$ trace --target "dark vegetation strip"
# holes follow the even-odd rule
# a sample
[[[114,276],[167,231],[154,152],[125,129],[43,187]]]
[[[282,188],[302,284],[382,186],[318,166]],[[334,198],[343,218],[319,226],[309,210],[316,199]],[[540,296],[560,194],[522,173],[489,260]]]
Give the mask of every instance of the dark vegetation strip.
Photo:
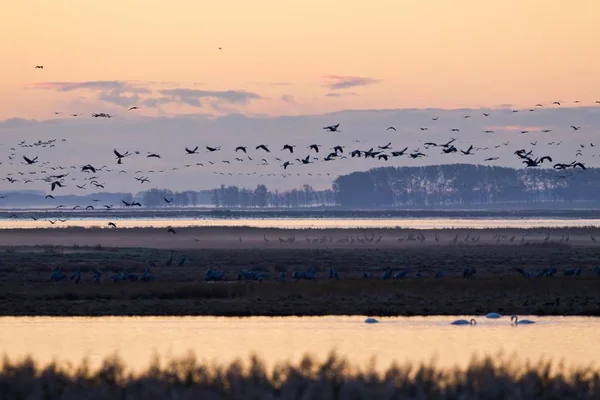
[[[596,399],[600,390],[600,370],[590,367],[554,368],[551,362],[526,363],[504,357],[496,358],[474,359],[465,369],[451,368],[442,369],[432,364],[411,364],[393,365],[381,374],[372,367],[357,367],[332,353],[325,361],[319,362],[306,356],[298,364],[282,363],[269,370],[259,358],[253,357],[247,362],[236,361],[228,365],[200,363],[192,356],[161,365],[157,360],[140,374],[132,374],[117,357],[107,359],[100,368],[93,370],[85,362],[76,366],[54,363],[43,367],[28,359],[14,363],[5,358],[0,370],[0,398],[9,399],[58,398],[87,399],[219,399],[369,399],[395,398],[410,399],[549,399]]]
[[[2,255],[0,269],[0,315],[82,315],[199,315],[246,316],[370,315],[374,316],[484,314],[491,311],[506,314],[553,315],[600,315],[600,279],[593,270],[600,259],[600,248],[554,246],[452,246],[388,249],[209,249],[176,252],[174,265],[165,266],[170,251],[151,249],[122,249],[48,248],[35,251],[31,248],[11,249]],[[157,279],[153,282],[112,282],[111,275],[121,271],[141,273],[149,260],[157,264],[151,270]],[[515,265],[536,271],[556,264],[558,271],[554,277],[526,278],[514,271]],[[58,265],[67,275],[81,269],[83,277],[79,285],[70,281],[50,282],[50,273]],[[397,271],[408,267],[412,270],[406,279],[384,280],[380,278],[387,266]],[[311,266],[318,271],[316,281],[291,281],[292,272],[305,270]],[[237,281],[238,271],[264,271],[266,279],[262,282]],[[205,282],[207,268],[223,268],[227,282]],[[564,270],[579,266],[583,268],[580,276],[564,276]],[[461,278],[464,267],[474,267],[478,272],[469,279]],[[339,270],[340,280],[329,280],[328,275],[329,266]],[[92,273],[95,269],[104,272],[100,285],[93,282]],[[362,279],[363,269],[373,273],[374,279]],[[182,254],[187,257],[184,266],[175,265]],[[286,272],[286,282],[277,282],[279,272]],[[440,270],[446,271],[446,277],[437,279],[433,276]]]

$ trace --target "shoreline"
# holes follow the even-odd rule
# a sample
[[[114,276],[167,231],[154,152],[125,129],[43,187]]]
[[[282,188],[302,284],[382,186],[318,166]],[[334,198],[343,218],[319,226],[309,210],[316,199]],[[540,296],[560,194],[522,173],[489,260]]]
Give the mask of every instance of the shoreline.
[[[11,219],[15,216],[28,219],[32,216],[43,218],[154,218],[207,218],[220,220],[235,219],[262,219],[267,218],[280,219],[309,219],[316,218],[339,219],[382,219],[447,218],[544,218],[572,219],[600,218],[600,208],[573,208],[557,209],[553,208],[519,209],[452,209],[387,209],[375,210],[331,209],[229,209],[201,208],[166,208],[140,209],[133,211],[127,208],[80,210],[48,208],[40,208],[24,209],[12,208],[0,209],[0,219]]]

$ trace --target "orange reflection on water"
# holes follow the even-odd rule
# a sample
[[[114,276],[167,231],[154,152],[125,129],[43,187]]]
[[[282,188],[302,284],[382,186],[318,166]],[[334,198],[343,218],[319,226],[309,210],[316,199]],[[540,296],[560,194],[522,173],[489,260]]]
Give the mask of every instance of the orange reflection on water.
[[[57,359],[76,363],[87,357],[93,366],[97,366],[105,357],[116,353],[121,356],[130,367],[138,371],[146,367],[156,353],[162,359],[185,355],[191,349],[199,359],[227,362],[256,353],[269,365],[286,360],[297,361],[307,352],[322,360],[333,349],[354,363],[364,365],[374,356],[378,368],[385,368],[392,362],[427,362],[435,356],[440,366],[466,365],[474,354],[495,356],[501,351],[508,355],[516,354],[521,358],[535,361],[542,358],[557,361],[564,360],[567,365],[594,364],[600,357],[600,343],[597,337],[600,319],[584,317],[527,317],[536,321],[535,325],[512,327],[507,316],[495,321],[478,316],[476,326],[451,326],[449,322],[462,317],[421,317],[381,318],[379,324],[364,324],[365,317],[293,317],[277,318],[263,317],[241,318],[215,317],[102,317],[92,318],[8,317],[0,318],[0,352],[14,359],[29,354],[42,363]]]

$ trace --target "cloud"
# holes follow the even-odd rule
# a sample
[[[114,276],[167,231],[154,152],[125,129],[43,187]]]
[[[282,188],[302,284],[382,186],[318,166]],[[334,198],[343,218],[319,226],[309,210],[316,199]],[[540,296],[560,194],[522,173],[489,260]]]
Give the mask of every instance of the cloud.
[[[336,92],[330,92],[326,94],[325,93],[325,97],[341,97],[354,96],[358,96],[358,94],[354,92],[340,92],[342,93]]]
[[[136,94],[131,95],[127,95],[117,90],[113,90],[106,92],[100,92],[97,97],[99,100],[107,102],[121,106],[131,106],[139,103],[140,100],[140,96]]]
[[[378,80],[373,78],[356,76],[346,76],[328,75],[323,77],[327,82],[323,85],[331,90],[348,89],[346,88],[365,86],[375,84],[381,82]]]
[[[151,97],[142,100],[138,103],[146,107],[153,108],[155,108],[168,103],[172,102],[172,100],[168,97]]]
[[[115,80],[101,81],[63,82],[40,82],[33,84],[31,88],[64,92],[86,91],[96,93],[96,99],[105,102],[121,106],[130,106],[138,104],[148,107],[154,107],[170,103],[185,104],[194,107],[203,107],[203,99],[208,99],[210,107],[220,107],[215,102],[246,105],[252,100],[264,98],[257,93],[240,90],[212,91],[175,87],[171,84],[171,88],[151,90],[151,86],[168,84],[170,82],[135,82]]]
[[[201,107],[200,99],[207,98],[233,104],[248,104],[251,100],[263,98],[257,93],[240,90],[214,91],[201,90],[181,88],[176,89],[167,89],[159,91],[163,96],[171,99],[171,101],[182,103],[197,107]]]
[[[40,82],[33,85],[34,88],[46,90],[52,90],[60,92],[86,91],[96,93],[96,98],[101,101],[121,106],[131,106],[137,104],[141,99],[141,95],[148,95],[152,94],[152,90],[146,87],[149,83],[142,83],[142,87],[139,82],[133,83],[125,81],[114,80],[110,81],[93,81],[71,82]]]
[[[296,100],[295,100],[294,96],[285,94],[280,97],[282,101],[283,101],[290,104],[296,104]]]
[[[93,81],[71,82],[39,82],[32,85],[33,88],[47,90],[53,90],[63,92],[68,92],[81,90],[94,91],[102,91],[111,90],[115,91],[136,93],[143,94],[147,94],[152,93],[150,89],[125,81],[114,80],[112,81]]]

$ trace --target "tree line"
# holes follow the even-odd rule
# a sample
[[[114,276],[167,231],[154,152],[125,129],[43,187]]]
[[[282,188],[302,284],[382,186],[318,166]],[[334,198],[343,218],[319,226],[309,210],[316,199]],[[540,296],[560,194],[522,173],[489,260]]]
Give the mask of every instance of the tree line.
[[[218,189],[213,189],[211,201],[214,206],[218,208],[295,208],[335,206],[335,198],[332,189],[322,190],[315,190],[312,186],[305,184],[301,188],[281,191],[272,191],[262,184],[253,189],[245,188],[240,188],[236,186],[222,186]]]
[[[336,206],[333,189],[315,190],[312,186],[305,184],[301,188],[281,191],[277,190],[273,191],[261,184],[254,188],[241,188],[233,185],[227,186],[223,185],[219,188],[213,190],[176,192],[166,189],[152,189],[138,193],[135,197],[144,207],[151,208],[186,207],[194,207],[200,205],[211,205],[216,208],[235,209],[268,208],[300,208],[313,207]]]
[[[185,191],[179,192],[158,188],[136,193],[94,193],[82,196],[72,195],[56,196],[54,203],[70,206],[90,204],[93,200],[123,208],[122,201],[138,201],[146,208],[191,207],[211,206],[222,209],[241,209],[335,207],[354,209],[435,208],[521,208],[525,206],[532,208],[556,208],[561,206],[600,207],[600,169],[594,168],[560,171],[549,169],[525,168],[521,169],[467,164],[451,164],[416,167],[384,167],[343,175],[334,180],[331,189],[317,190],[307,184],[297,189],[285,190],[271,190],[262,184],[252,188],[222,185],[214,190]],[[12,206],[28,207],[48,205],[44,191],[16,191],[6,193],[0,204],[0,208]]]
[[[530,168],[524,169],[466,164],[452,164],[417,167],[384,167],[362,172],[355,172],[339,177],[332,183],[336,204],[343,207],[354,208],[433,208],[487,206],[492,205],[525,204],[537,205],[546,204],[595,203],[600,202],[600,174],[598,169],[558,171],[550,169],[540,169]]]

